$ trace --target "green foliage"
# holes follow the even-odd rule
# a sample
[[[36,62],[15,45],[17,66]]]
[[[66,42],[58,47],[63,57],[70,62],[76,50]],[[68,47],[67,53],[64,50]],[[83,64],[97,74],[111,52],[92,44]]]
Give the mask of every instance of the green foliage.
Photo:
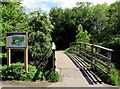
[[[68,48],[64,51],[67,52],[69,53],[70,52],[70,48]]]
[[[120,80],[119,75],[118,77],[118,72],[115,68],[114,64],[111,64],[110,75],[110,77],[107,75],[103,73],[100,73],[100,69],[96,68],[92,68],[92,69],[96,75],[97,74],[104,82],[115,85],[119,84]],[[107,69],[102,65],[98,63],[95,65],[98,65],[102,70],[107,71]]]
[[[22,5],[21,7],[19,2],[2,2],[2,10],[1,8],[2,14],[2,20],[1,18],[2,24],[2,29],[1,27],[2,33],[2,42],[5,42],[5,32],[17,32],[24,31],[28,31],[30,27],[28,26],[28,22],[27,15],[22,11],[23,9]],[[3,44],[4,46],[4,43]]]
[[[0,53],[0,58],[6,58],[7,56],[7,54],[5,53]]]
[[[63,48],[68,48],[68,44],[75,41],[76,37],[77,26],[80,24],[82,24],[83,28],[91,35],[91,41],[95,43],[99,43],[107,41],[110,42],[111,38],[113,38],[114,35],[119,35],[120,33],[120,27],[119,23],[120,23],[119,17],[120,17],[118,13],[120,13],[117,11],[120,11],[119,8],[119,2],[112,3],[111,5],[104,4],[100,4],[94,5],[92,3],[88,2],[78,2],[76,5],[76,7],[67,9],[57,8],[52,8],[50,12],[50,15],[51,19],[50,19],[52,23],[55,27],[52,33],[52,35],[53,39],[58,47],[62,49]],[[64,43],[64,47],[63,45]]]
[[[1,76],[3,81],[9,80],[12,81],[21,81],[19,80],[24,81],[35,81],[32,79],[37,78],[34,80],[47,81],[54,82],[55,80],[58,81],[59,80],[59,76],[57,72],[54,73],[53,71],[49,70],[44,73],[40,71],[37,70],[35,66],[29,65],[28,68],[28,72],[26,75],[24,67],[24,63],[21,63],[17,62],[19,63],[14,63],[9,66],[11,67],[7,67],[6,65],[2,67],[1,65],[0,68],[2,71],[2,75]],[[36,73],[40,74],[36,77]]]
[[[47,14],[43,13],[39,10],[37,11],[31,12],[30,15],[30,17],[31,15],[29,24],[31,27],[31,29],[29,33],[29,50],[31,57],[32,61],[33,59],[35,60],[39,60],[44,58],[44,57],[48,58],[52,53],[51,47],[52,49],[51,44],[52,39],[51,36],[51,32],[53,28],[53,27],[49,20],[48,20],[49,18]]]
[[[76,38],[76,42],[86,42],[84,43],[90,42],[90,39],[91,35],[87,33],[89,32],[85,31],[87,30],[83,31],[83,28],[81,24],[78,26],[78,30],[76,31],[77,33]]]
[[[48,70],[48,71],[45,72],[44,75],[45,76],[47,81],[52,82],[58,81],[59,80],[59,76],[58,72],[56,72]]]
[[[118,75],[118,71],[116,70],[114,65],[112,63],[112,67],[110,77],[110,81],[112,84],[116,84],[116,85],[120,83],[120,77]]]
[[[29,65],[28,70],[29,68],[28,72],[30,73],[26,74],[25,72],[24,65],[24,63],[17,63],[15,64],[14,62],[13,65],[12,63],[10,67],[4,66],[2,68],[2,80],[17,80],[28,81],[32,81],[33,78],[35,73],[36,73],[37,70],[35,66]]]

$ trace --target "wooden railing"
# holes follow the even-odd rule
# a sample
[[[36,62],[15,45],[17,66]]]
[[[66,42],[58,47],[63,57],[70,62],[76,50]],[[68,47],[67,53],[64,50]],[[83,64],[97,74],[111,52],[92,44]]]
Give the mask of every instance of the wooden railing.
[[[87,43],[78,42],[80,43],[72,42],[74,43],[70,43],[70,48],[69,52],[77,55],[89,64],[90,64],[90,67],[94,68],[98,68],[101,72],[105,74],[110,75],[111,62],[112,54],[113,50],[111,49],[100,46]],[[105,68],[106,69],[101,68],[101,66]]]

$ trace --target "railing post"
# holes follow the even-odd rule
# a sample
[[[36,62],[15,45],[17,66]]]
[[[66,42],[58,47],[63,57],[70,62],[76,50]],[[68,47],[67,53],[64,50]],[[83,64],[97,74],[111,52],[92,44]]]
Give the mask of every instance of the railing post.
[[[85,47],[84,51],[86,55],[86,44],[84,44],[84,49]],[[84,57],[84,61],[86,57],[86,56],[85,54]]]
[[[52,66],[53,68],[52,69],[55,75],[55,53],[56,47],[54,42],[52,42],[52,49],[53,53],[52,58],[53,64],[52,62],[53,65]],[[56,82],[56,79],[55,80]]]
[[[93,45],[91,45],[91,67],[93,67]]]
[[[97,59],[97,55],[95,53],[95,56],[96,60],[95,58],[94,61],[94,70],[96,67],[97,60],[96,59]],[[95,47],[95,52],[98,53],[98,49],[99,48]]]
[[[108,72],[109,75],[110,73],[110,68],[109,67],[111,66],[111,60],[112,54],[109,50],[107,55],[108,59],[108,67],[109,65],[108,69],[107,73]]]

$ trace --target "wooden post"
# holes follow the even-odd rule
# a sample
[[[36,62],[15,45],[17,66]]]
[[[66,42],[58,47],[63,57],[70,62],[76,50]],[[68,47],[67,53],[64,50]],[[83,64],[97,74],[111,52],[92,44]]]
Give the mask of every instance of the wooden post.
[[[91,45],[91,67],[93,67],[93,45]]]
[[[28,73],[28,48],[24,49],[24,64],[25,72]]]
[[[111,57],[112,55],[110,51],[109,50],[107,55],[108,59],[108,65],[110,68],[111,65]],[[109,67],[108,70],[108,74],[110,74],[110,69]]]
[[[94,69],[97,67],[95,66],[97,62],[97,59],[96,61],[97,57],[97,54],[95,54],[95,57],[96,59],[94,59]],[[99,48],[95,47],[95,52],[98,53],[98,49]]]
[[[7,49],[7,62],[8,68],[10,66],[11,62],[11,49]]]
[[[84,44],[84,49],[85,47],[84,51],[86,54],[86,44]],[[85,60],[86,56],[87,55],[84,55],[84,61],[87,61]]]

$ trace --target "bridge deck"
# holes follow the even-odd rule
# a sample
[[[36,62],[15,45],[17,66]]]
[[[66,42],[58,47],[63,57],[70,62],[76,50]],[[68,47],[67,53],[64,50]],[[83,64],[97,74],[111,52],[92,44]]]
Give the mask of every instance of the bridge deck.
[[[104,84],[93,72],[88,69],[88,65],[84,64],[86,63],[83,63],[82,59],[81,61],[80,58],[74,55],[68,54],[64,54],[66,53],[58,51],[55,53],[56,57],[56,70],[59,72],[60,76],[60,81],[56,83],[54,83],[48,87],[110,87],[110,85]]]

